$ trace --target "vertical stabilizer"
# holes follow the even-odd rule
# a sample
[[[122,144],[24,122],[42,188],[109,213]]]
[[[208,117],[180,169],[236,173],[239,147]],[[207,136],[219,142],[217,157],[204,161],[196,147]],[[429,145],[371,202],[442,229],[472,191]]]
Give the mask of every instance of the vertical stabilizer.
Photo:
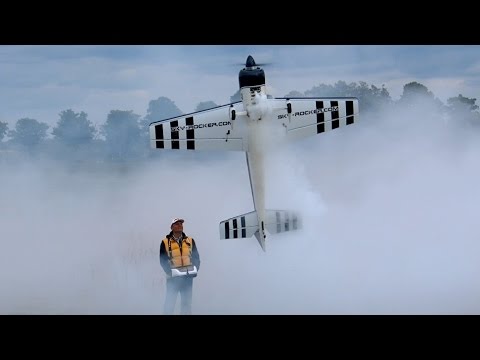
[[[257,230],[254,234],[263,251],[266,252],[266,250],[265,237],[261,235],[259,230]]]

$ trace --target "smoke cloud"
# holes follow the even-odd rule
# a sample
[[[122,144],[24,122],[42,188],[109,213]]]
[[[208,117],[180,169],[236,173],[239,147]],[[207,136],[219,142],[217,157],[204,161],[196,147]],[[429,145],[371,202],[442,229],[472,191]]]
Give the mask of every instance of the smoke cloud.
[[[480,314],[480,272],[477,212],[480,195],[478,129],[464,130],[458,118],[443,122],[433,110],[417,105],[380,115],[362,114],[358,123],[292,144],[285,144],[280,137],[272,139],[269,147],[279,146],[266,157],[267,208],[299,210],[304,224],[302,230],[267,237],[267,253],[263,252],[255,239],[219,240],[219,221],[254,210],[244,153],[231,153],[221,158],[193,153],[168,154],[142,164],[65,166],[45,161],[1,164],[0,197],[0,314],[161,314],[166,281],[158,261],[158,249],[173,217],[185,218],[184,231],[196,239],[202,262],[200,272],[194,283],[193,313],[199,314]]]

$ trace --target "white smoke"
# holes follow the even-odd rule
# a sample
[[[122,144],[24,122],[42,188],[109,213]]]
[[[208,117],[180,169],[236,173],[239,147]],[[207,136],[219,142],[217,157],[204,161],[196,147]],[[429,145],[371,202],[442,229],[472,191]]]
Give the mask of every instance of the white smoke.
[[[270,114],[272,113],[272,109],[269,101],[267,101],[267,95],[263,93],[255,93],[255,100],[252,104],[247,106],[247,110],[251,118],[258,119],[265,119],[269,118]]]
[[[244,153],[232,153],[219,160],[206,160],[205,154],[179,153],[140,165],[116,166],[104,164],[83,168],[59,166],[55,163],[3,164],[0,180],[0,313],[7,314],[161,314],[166,281],[157,259],[160,241],[169,230],[169,220],[178,216],[185,219],[185,232],[197,240],[202,261],[199,276],[195,279],[193,310],[195,314],[479,314],[480,289],[476,286],[480,273],[477,217],[480,192],[478,129],[466,131],[461,128],[462,119],[452,119],[446,124],[431,110],[415,107],[373,117],[363,113],[358,123],[292,144],[284,143],[280,134],[265,140],[278,149],[269,153],[266,164],[267,208],[296,209],[302,212],[304,227],[299,231],[267,237],[267,253],[263,252],[255,239],[219,240],[219,221],[254,210]]]

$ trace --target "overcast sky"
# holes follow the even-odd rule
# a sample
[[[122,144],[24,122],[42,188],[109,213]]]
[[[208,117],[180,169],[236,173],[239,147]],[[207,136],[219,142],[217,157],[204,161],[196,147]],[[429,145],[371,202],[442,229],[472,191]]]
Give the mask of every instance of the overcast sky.
[[[459,94],[469,97],[479,97],[480,47],[471,45],[465,46],[402,46],[398,45],[384,46],[330,46],[320,45],[310,46],[264,45],[246,46],[242,45],[190,46],[153,45],[119,46],[81,46],[77,45],[23,46],[0,46],[0,120],[13,125],[19,118],[28,117],[53,125],[57,123],[61,110],[72,109],[76,112],[85,111],[92,122],[103,124],[110,110],[132,110],[140,116],[146,115],[149,101],[162,96],[168,97],[185,113],[193,111],[199,102],[211,100],[220,105],[229,102],[230,97],[238,90],[238,73],[249,54],[259,63],[270,63],[266,69],[267,85],[272,96],[283,96],[292,90],[305,91],[321,83],[332,84],[339,80],[350,82],[364,81],[377,86],[385,84],[393,99],[398,99],[405,83],[417,81],[425,85],[442,101]]]
[[[427,107],[405,108],[368,118],[361,115],[355,124],[287,146],[279,146],[267,156],[265,170],[266,204],[269,209],[295,209],[302,212],[302,230],[267,237],[267,253],[263,252],[254,237],[237,241],[220,241],[219,224],[222,220],[254,210],[244,153],[236,152],[210,158],[196,152],[180,152],[128,165],[96,161],[63,165],[33,155],[31,163],[0,158],[0,293],[0,314],[161,314],[166,280],[158,261],[158,247],[173,217],[185,218],[185,232],[196,239],[203,262],[195,284],[193,310],[195,314],[480,314],[480,231],[478,220],[480,193],[480,145],[478,127],[467,128],[467,120],[457,116],[445,122]],[[1,120],[30,117],[53,124],[63,109],[88,112],[91,121],[102,122],[111,109],[133,110],[143,116],[150,100],[167,95],[185,112],[192,111],[198,102],[209,100],[224,104],[237,89],[239,69],[249,53],[259,62],[273,63],[266,73],[273,95],[283,95],[291,90],[304,91],[322,82],[363,80],[376,85],[385,84],[395,100],[406,82],[418,81],[429,87],[442,101],[451,96],[477,97],[478,47],[470,46],[353,46],[254,46],[177,46],[104,47],[100,46],[1,46],[0,53]],[[281,144],[280,136],[269,139]]]

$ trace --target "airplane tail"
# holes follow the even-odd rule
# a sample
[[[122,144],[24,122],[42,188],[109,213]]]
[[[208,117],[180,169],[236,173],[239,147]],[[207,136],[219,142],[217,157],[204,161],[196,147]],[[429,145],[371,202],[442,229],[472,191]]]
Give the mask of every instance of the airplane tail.
[[[265,241],[260,234],[258,219],[256,210],[220,222],[219,226],[221,239],[228,239],[249,238],[255,235],[264,252],[265,250]],[[271,234],[275,234],[299,229],[301,226],[300,218],[296,212],[285,210],[265,210],[265,229]]]

